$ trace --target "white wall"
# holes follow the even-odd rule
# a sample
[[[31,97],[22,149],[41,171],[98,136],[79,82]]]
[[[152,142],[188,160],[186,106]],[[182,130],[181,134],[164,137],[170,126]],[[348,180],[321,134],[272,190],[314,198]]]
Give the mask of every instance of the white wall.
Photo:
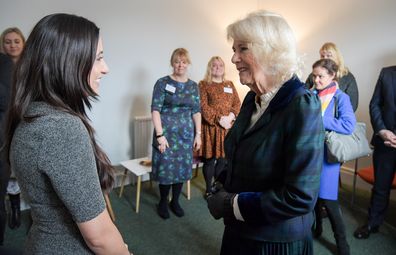
[[[190,51],[193,64],[190,70],[192,80],[198,81],[202,78],[209,58],[214,55],[220,55],[225,59],[228,78],[239,84],[237,74],[230,62],[232,53],[230,44],[225,37],[225,26],[249,12],[261,8],[278,12],[286,18],[295,31],[305,63],[304,80],[310,70],[311,64],[319,57],[318,50],[325,41],[335,41],[343,53],[347,65],[356,77],[360,92],[360,102],[357,115],[360,120],[369,122],[368,105],[381,66],[396,64],[396,35],[394,27],[396,23],[396,1],[392,0],[363,1],[355,0],[344,1],[304,0],[242,0],[238,1],[226,0],[119,0],[115,1],[91,0],[80,1],[74,0],[65,1],[47,0],[26,1],[22,0],[0,0],[0,30],[16,25],[27,35],[37,21],[45,15],[56,12],[66,12],[84,16],[92,20],[100,27],[104,42],[105,58],[110,68],[110,73],[102,80],[100,102],[95,103],[91,117],[99,139],[114,164],[131,157],[132,143],[132,120],[134,116],[149,114],[152,89],[157,79],[171,72],[169,61],[171,52],[178,47],[185,47]],[[241,98],[247,91],[246,87],[237,84]]]

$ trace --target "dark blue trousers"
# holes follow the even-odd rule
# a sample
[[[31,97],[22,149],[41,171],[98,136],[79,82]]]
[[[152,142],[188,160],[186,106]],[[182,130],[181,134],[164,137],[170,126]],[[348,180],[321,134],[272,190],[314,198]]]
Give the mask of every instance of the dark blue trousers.
[[[369,211],[368,225],[375,227],[380,225],[383,223],[387,208],[388,208],[391,188],[395,172],[396,172],[396,149],[383,146],[377,146],[374,150],[373,156],[374,174],[374,184],[372,189],[371,200]]]

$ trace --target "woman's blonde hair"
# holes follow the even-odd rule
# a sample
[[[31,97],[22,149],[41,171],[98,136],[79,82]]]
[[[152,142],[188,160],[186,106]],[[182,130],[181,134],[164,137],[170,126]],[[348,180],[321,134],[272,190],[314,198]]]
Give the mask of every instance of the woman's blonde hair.
[[[21,37],[24,46],[25,44],[25,38],[23,34],[19,28],[15,27],[11,27],[6,29],[5,29],[2,33],[0,37],[0,52],[5,53],[3,45],[4,45],[5,41],[5,36],[8,34],[13,32],[17,34]]]
[[[218,56],[213,56],[209,61],[207,65],[207,67],[204,79],[203,80],[209,83],[213,82],[212,81],[212,65],[215,60],[220,61],[225,67],[225,64],[222,58]],[[225,73],[224,71],[222,78],[223,82],[225,79]]]
[[[336,63],[338,66],[337,78],[340,78],[348,74],[349,72],[348,68],[345,66],[343,57],[340,51],[337,47],[333,42],[327,42],[323,44],[319,51],[320,54],[322,51],[326,51],[331,52],[332,56],[332,58]]]
[[[188,50],[184,48],[178,48],[174,50],[171,56],[170,62],[172,66],[173,64],[173,63],[177,57],[184,57],[189,65],[190,63],[191,65],[191,61]]]
[[[260,10],[249,14],[243,19],[237,21],[231,24],[227,28],[227,38],[230,40],[237,40],[247,43],[258,63],[263,67],[263,71],[268,75],[272,76],[275,82],[280,85],[289,79],[295,74],[299,74],[300,70],[300,66],[299,59],[297,55],[297,46],[293,31],[283,17],[278,14],[264,10]]]

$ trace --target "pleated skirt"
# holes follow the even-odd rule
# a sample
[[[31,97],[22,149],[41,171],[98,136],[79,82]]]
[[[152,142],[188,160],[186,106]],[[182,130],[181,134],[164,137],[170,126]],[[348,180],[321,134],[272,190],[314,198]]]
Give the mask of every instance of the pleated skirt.
[[[290,242],[276,242],[260,241],[242,238],[240,236],[236,235],[230,231],[225,231],[223,237],[221,251],[220,255],[313,255],[313,244],[312,235],[308,234],[303,240],[299,240]]]

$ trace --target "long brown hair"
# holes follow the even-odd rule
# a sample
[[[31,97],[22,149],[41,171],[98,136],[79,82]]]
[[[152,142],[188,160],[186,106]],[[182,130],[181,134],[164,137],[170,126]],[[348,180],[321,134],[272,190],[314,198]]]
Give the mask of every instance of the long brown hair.
[[[42,101],[58,109],[78,117],[83,123],[88,131],[94,151],[97,169],[102,190],[106,192],[112,188],[114,181],[113,168],[107,156],[97,143],[95,139],[95,132],[84,108],[92,109],[90,101],[97,99],[97,95],[90,87],[88,80],[96,55],[97,44],[99,39],[99,28],[92,22],[82,17],[68,14],[53,14],[45,17],[39,21],[33,29],[27,41],[23,52],[15,70],[6,133],[6,151],[9,159],[11,142],[16,128],[21,121],[31,122],[39,116],[26,116],[28,106],[35,101]]]

